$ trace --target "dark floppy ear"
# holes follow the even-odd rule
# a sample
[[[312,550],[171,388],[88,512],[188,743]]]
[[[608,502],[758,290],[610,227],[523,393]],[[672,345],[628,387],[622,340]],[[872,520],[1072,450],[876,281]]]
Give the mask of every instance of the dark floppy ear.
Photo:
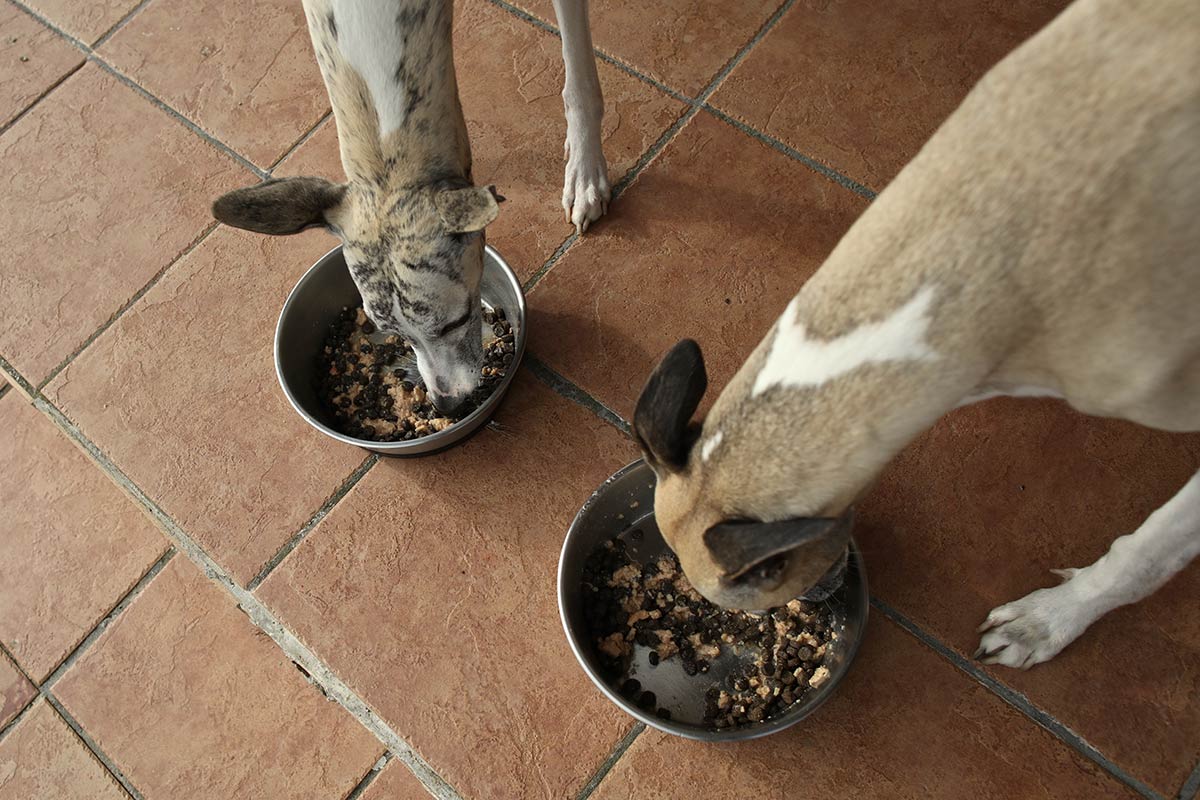
[[[327,213],[342,202],[347,187],[316,177],[270,178],[258,185],[235,190],[219,197],[213,204],[212,213],[217,220],[231,226],[265,234],[278,235],[291,235],[312,227],[328,226]]]
[[[498,203],[505,199],[497,194],[494,185],[480,187],[469,187],[458,189],[438,191],[434,196],[434,203],[445,226],[452,233],[472,233],[482,230],[499,216]]]
[[[729,521],[718,523],[707,530],[703,538],[710,555],[721,570],[725,579],[735,579],[766,559],[779,554],[804,548],[806,557],[836,559],[848,544],[851,525],[848,517],[835,518],[801,518],[768,523],[751,521]]]
[[[686,465],[687,457],[696,439],[696,431],[689,423],[706,390],[707,378],[703,357],[699,346],[694,340],[686,339],[676,344],[662,359],[650,376],[637,402],[634,417],[634,432],[649,461],[669,469],[680,469]]]

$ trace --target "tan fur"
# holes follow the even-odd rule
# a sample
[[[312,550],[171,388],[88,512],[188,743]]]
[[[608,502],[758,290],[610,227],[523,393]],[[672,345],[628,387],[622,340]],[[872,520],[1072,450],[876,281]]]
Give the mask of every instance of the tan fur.
[[[817,338],[833,338],[886,317],[927,286],[937,287],[928,339],[938,360],[867,365],[812,389],[772,389],[755,397],[750,390],[773,344],[774,328],[721,394],[705,422],[701,442],[721,431],[721,442],[706,463],[693,447],[686,469],[661,474],[655,503],[659,524],[693,584],[715,602],[757,609],[777,605],[806,591],[831,565],[793,559],[778,588],[748,592],[722,585],[720,572],[702,542],[704,530],[727,518],[770,520],[839,514],[864,493],[887,462],[911,440],[972,392],[1032,385],[1056,391],[1086,414],[1120,417],[1171,431],[1200,430],[1200,16],[1191,0],[1135,4],[1117,0],[1082,0],[989,72],[917,156],[868,209],[796,298],[801,322]]]

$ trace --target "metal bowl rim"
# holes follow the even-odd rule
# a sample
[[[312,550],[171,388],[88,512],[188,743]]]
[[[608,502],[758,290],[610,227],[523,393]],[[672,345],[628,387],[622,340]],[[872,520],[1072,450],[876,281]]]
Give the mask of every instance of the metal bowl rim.
[[[812,714],[830,698],[851,667],[864,637],[870,609],[868,580],[861,552],[853,535],[850,540],[850,556],[855,561],[859,582],[858,592],[862,610],[860,635],[849,644],[841,669],[822,688],[822,693],[809,702],[762,723],[724,730],[708,729],[693,725],[673,723],[646,713],[620,696],[589,664],[584,651],[587,644],[578,640],[566,616],[566,595],[568,590],[564,573],[567,551],[588,510],[610,485],[641,467],[650,468],[642,457],[621,468],[602,483],[587,499],[576,514],[567,531],[560,554],[557,576],[558,601],[560,621],[573,654],[591,681],[611,701],[631,716],[649,726],[669,734],[693,740],[713,742],[744,741],[763,737],[790,728]]]
[[[277,379],[289,403],[295,411],[313,427],[330,437],[343,443],[383,453],[402,455],[416,449],[416,455],[431,454],[459,441],[459,437],[482,425],[484,420],[492,414],[496,406],[506,393],[518,370],[526,346],[526,299],[519,279],[505,259],[490,245],[485,245],[485,254],[494,260],[515,291],[517,302],[517,315],[520,325],[516,337],[512,366],[487,400],[466,417],[443,430],[418,439],[396,442],[379,442],[354,438],[341,433],[325,425],[308,412],[295,396],[284,377],[281,367],[281,333],[284,321],[306,284],[332,259],[340,255],[343,246],[338,244],[320,258],[302,275],[288,295],[279,314],[274,337],[273,355]]]

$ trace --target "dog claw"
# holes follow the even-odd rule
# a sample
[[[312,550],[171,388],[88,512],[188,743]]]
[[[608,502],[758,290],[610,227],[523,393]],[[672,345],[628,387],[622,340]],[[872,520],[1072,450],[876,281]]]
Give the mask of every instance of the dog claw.
[[[1061,569],[1051,569],[1050,571],[1061,579],[1064,583],[1072,579],[1080,570],[1077,568],[1065,568]]]
[[[975,660],[984,663],[995,663],[995,657],[1004,651],[1009,646],[1007,643],[987,651],[982,644],[971,657]]]

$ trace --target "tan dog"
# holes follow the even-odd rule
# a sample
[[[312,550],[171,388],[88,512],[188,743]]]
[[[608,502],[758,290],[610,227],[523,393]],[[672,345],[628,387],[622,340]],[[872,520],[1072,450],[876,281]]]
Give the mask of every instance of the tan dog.
[[[996,395],[1059,396],[1084,413],[1116,417],[1171,431],[1200,430],[1200,10],[1191,0],[1133,4],[1118,0],[1081,0],[989,72],[916,157],[858,220],[723,391],[701,427],[688,424],[706,387],[703,363],[694,342],[678,344],[652,374],[635,412],[635,430],[658,477],[657,521],[692,583],[709,599],[724,606],[759,609],[776,606],[836,577],[850,531],[846,513],[898,451],[952,408]],[[1200,551],[1200,479],[1198,474],[1171,501],[1090,567],[1058,571],[1065,583],[995,609],[987,619],[978,657],[1023,668],[1051,658],[1108,610],[1152,593]]]
[[[400,335],[413,345],[419,373],[436,407],[452,414],[469,402],[480,382],[483,357],[479,284],[483,265],[483,229],[497,217],[499,197],[492,186],[473,186],[471,153],[458,93],[452,48],[452,2],[448,0],[303,0],[308,27],[336,120],[341,157],[348,183],[338,185],[318,176],[274,179],[224,195],[213,204],[214,217],[227,224],[266,234],[286,235],[321,226],[343,239],[345,257],[373,324],[381,330]],[[554,0],[562,32],[566,76],[563,94],[567,125],[563,210],[581,232],[605,211],[610,193],[599,134],[603,108],[584,0]]]

